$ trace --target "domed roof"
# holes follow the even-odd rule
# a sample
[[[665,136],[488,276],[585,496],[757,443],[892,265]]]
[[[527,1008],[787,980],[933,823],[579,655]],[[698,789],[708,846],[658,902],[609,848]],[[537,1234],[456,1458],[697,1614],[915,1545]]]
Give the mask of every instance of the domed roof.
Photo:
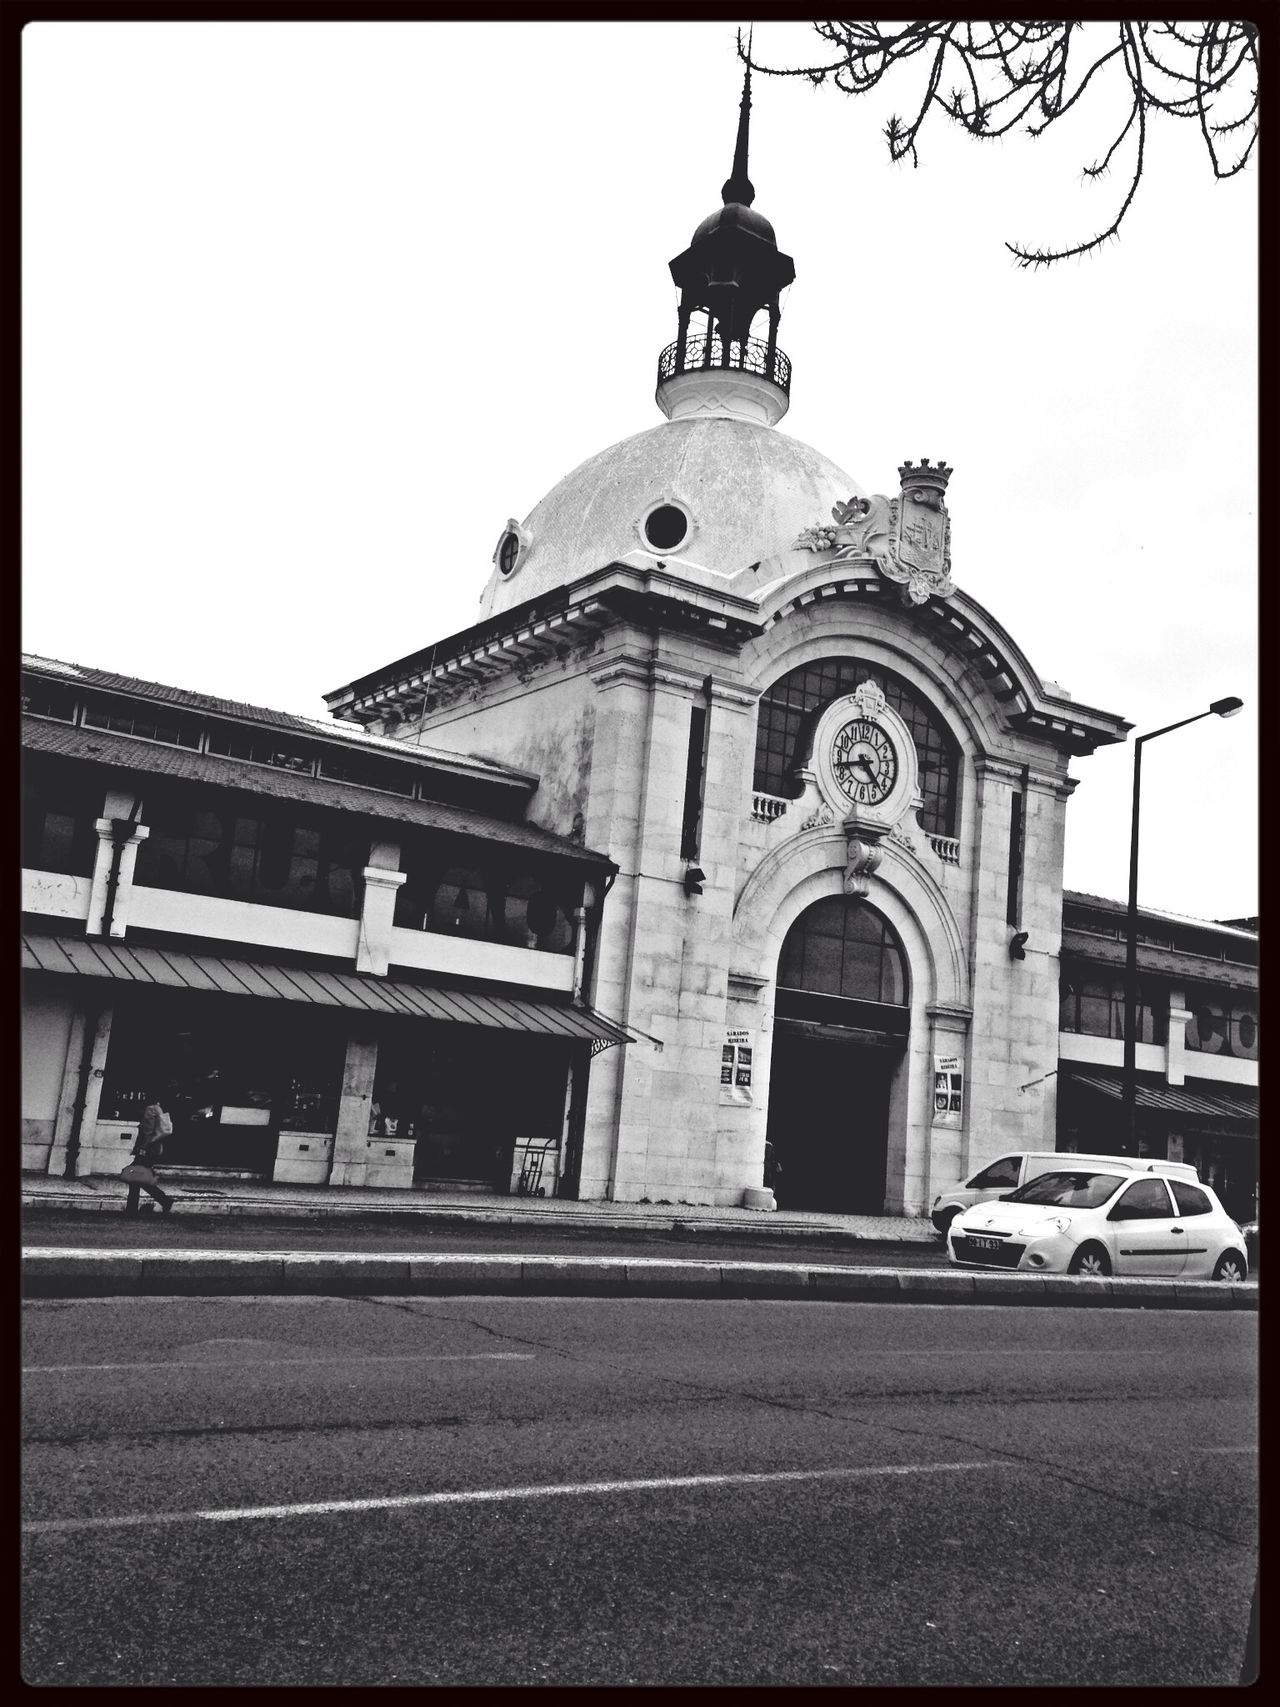
[[[694,233],[690,244],[696,244],[722,226],[735,226],[776,246],[775,231],[768,219],[751,207],[740,202],[728,202],[717,209],[699,224]]]
[[[569,473],[530,513],[517,532],[520,549],[495,552],[495,568],[481,600],[482,617],[502,611],[621,559],[646,568],[660,560],[677,573],[714,576],[718,584],[762,561],[789,552],[802,529],[828,520],[833,504],[866,494],[849,475],[818,451],[765,425],[721,415],[670,420],[602,450]],[[504,576],[499,565],[503,559],[515,565]]]

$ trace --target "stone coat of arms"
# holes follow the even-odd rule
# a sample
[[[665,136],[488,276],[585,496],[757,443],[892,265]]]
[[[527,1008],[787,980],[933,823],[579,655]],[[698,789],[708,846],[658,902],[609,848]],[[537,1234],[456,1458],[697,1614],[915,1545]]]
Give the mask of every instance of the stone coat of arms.
[[[836,549],[835,562],[869,558],[883,576],[901,586],[905,602],[922,605],[930,596],[948,597],[955,589],[950,577],[950,525],[943,494],[953,469],[940,462],[932,467],[927,457],[918,465],[904,463],[900,468],[901,492],[895,499],[876,494],[868,498],[855,497],[832,507],[833,526],[823,525],[805,529],[795,542],[796,548],[816,551]]]

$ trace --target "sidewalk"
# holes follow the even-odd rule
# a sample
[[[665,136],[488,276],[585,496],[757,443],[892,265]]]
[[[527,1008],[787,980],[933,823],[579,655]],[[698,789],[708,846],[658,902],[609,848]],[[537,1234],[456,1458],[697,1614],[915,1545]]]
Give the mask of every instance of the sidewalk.
[[[766,1212],[687,1205],[590,1203],[458,1193],[414,1193],[222,1183],[179,1187],[170,1182],[181,1217],[250,1216],[264,1222],[262,1250],[232,1252],[216,1250],[49,1248],[30,1241],[23,1251],[23,1291],[28,1299],[123,1296],[301,1295],[527,1296],[809,1300],[890,1303],[1257,1310],[1257,1283],[1235,1286],[1207,1281],[1103,1279],[917,1268],[812,1266],[784,1256],[783,1242],[803,1240],[889,1245],[937,1243],[937,1235],[925,1219]],[[662,1231],[752,1239],[771,1260],[712,1261],[659,1257],[434,1254],[415,1251],[369,1254],[342,1251],[336,1224],[333,1250],[317,1255],[271,1251],[269,1223],[318,1219],[421,1229],[431,1223]],[[23,1180],[23,1206],[38,1227],[40,1214],[122,1212],[127,1192],[119,1179],[100,1177],[70,1182],[34,1177]]]
[[[175,1200],[175,1213],[185,1220],[197,1216],[228,1216],[279,1220],[320,1219],[374,1221],[403,1227],[420,1220],[512,1226],[550,1226],[628,1231],[731,1233],[735,1239],[820,1239],[825,1243],[941,1244],[928,1219],[706,1207],[680,1203],[611,1203],[482,1194],[296,1186],[235,1182],[182,1185],[160,1175]],[[70,1181],[31,1175],[22,1180],[23,1210],[122,1213],[126,1198],[126,1185],[110,1175]]]

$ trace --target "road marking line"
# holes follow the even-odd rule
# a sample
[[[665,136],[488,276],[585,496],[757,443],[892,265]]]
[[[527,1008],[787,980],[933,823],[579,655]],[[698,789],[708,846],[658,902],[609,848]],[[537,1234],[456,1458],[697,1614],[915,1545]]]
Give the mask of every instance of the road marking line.
[[[848,1479],[1008,1468],[1001,1460],[751,1473],[735,1473],[590,1482],[457,1491],[259,1507],[196,1510],[111,1517],[42,1520],[23,1523],[25,1534],[42,1534],[132,1528],[202,1521],[226,1523],[253,1519],[302,1517],[451,1505],[491,1503],[549,1497],[791,1483],[828,1479]]]
[[[23,1366],[23,1374],[132,1371],[181,1369],[195,1371],[203,1369],[236,1368],[244,1370],[257,1367],[272,1369],[287,1365],[311,1366],[356,1363],[389,1362],[515,1361],[534,1360],[535,1354],[499,1353],[477,1354],[375,1354],[368,1356],[343,1356],[320,1358],[273,1358],[161,1362],[153,1361],[96,1365],[78,1364],[55,1366]]]

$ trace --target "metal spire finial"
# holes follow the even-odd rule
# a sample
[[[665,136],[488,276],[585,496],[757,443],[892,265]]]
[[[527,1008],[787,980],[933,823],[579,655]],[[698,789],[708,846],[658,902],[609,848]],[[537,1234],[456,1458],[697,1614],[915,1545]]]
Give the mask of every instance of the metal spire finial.
[[[746,67],[733,165],[730,177],[722,187],[722,199],[725,204],[736,203],[749,206],[753,203],[755,192],[747,172],[751,94],[751,69],[750,58],[752,37],[749,33]]]

